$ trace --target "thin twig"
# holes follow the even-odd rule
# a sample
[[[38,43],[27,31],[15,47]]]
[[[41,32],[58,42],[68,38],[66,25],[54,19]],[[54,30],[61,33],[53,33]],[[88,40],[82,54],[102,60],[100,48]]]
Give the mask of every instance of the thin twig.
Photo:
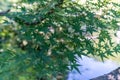
[[[0,16],[3,16],[9,12],[10,12],[10,9],[9,9],[5,11],[1,11],[0,14]]]

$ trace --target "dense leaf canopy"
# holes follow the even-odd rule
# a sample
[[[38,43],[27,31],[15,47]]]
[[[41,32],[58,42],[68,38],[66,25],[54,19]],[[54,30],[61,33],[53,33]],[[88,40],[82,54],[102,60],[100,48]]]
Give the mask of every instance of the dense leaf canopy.
[[[101,59],[105,58],[110,55],[111,56],[113,56],[113,53],[118,53],[120,52],[119,45],[116,45],[112,39],[111,36],[113,37],[114,31],[118,30],[119,26],[118,24],[120,20],[119,21],[120,15],[120,5],[109,0],[87,0],[83,3],[82,4],[82,0],[19,0],[15,2],[10,2],[12,1],[4,0],[7,2],[0,2],[4,6],[8,6],[4,9],[1,8],[0,17],[0,53],[0,80],[35,80],[42,77],[46,76],[50,78],[55,77],[60,73],[64,74],[67,71],[74,69],[78,70],[77,67],[78,66],[77,61],[77,57],[82,57],[82,55],[87,56],[97,56],[101,57]]]

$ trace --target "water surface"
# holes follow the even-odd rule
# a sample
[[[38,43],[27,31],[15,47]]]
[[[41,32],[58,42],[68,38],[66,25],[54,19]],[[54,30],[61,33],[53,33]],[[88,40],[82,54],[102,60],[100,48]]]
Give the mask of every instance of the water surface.
[[[95,77],[105,74],[110,72],[120,66],[115,62],[111,60],[107,60],[104,62],[96,61],[95,59],[83,56],[83,58],[82,59],[78,59],[80,65],[83,65],[79,67],[78,67],[81,72],[81,74],[80,74],[75,70],[73,70],[73,71],[69,73],[68,78],[68,80],[88,80]]]

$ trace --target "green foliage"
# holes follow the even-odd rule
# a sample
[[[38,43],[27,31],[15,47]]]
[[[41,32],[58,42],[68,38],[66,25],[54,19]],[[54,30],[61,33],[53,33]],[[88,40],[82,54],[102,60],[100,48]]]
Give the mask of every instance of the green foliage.
[[[120,14],[119,16],[120,5],[117,4],[112,2],[109,2],[109,0],[99,0],[95,4],[94,0],[89,0],[85,2],[87,3],[81,4],[76,0],[77,1],[68,0],[20,0],[10,7],[11,9],[12,10],[8,13],[3,15],[6,17],[1,17],[1,25],[3,24],[4,25],[0,27],[0,52],[0,62],[1,64],[0,69],[1,67],[0,74],[0,80],[34,80],[38,78],[45,77],[43,76],[50,78],[54,76],[55,77],[60,73],[65,74],[67,70],[68,71],[75,69],[80,72],[77,68],[77,66],[80,66],[76,63],[77,61],[77,56],[82,57],[82,55],[89,56],[94,55],[92,56],[97,56],[101,57],[101,59],[105,58],[110,55],[111,56],[113,56],[112,52],[116,52],[116,53],[120,52],[119,49],[119,45],[115,45],[112,40],[111,38],[111,34],[108,30],[117,30]],[[93,39],[94,36],[97,36],[97,38]],[[108,6],[112,5],[112,7]]]

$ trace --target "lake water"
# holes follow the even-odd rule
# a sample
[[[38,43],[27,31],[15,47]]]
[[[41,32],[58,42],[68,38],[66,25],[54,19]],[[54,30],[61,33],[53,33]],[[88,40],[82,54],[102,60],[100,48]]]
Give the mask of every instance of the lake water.
[[[99,76],[110,72],[120,66],[118,65],[120,64],[116,64],[118,63],[111,61],[113,60],[107,60],[103,62],[97,61],[95,59],[83,56],[83,58],[82,59],[78,59],[80,65],[83,65],[79,67],[78,67],[81,72],[81,74],[80,74],[75,70],[71,71],[68,75],[68,80],[88,80],[92,78],[98,77]]]

